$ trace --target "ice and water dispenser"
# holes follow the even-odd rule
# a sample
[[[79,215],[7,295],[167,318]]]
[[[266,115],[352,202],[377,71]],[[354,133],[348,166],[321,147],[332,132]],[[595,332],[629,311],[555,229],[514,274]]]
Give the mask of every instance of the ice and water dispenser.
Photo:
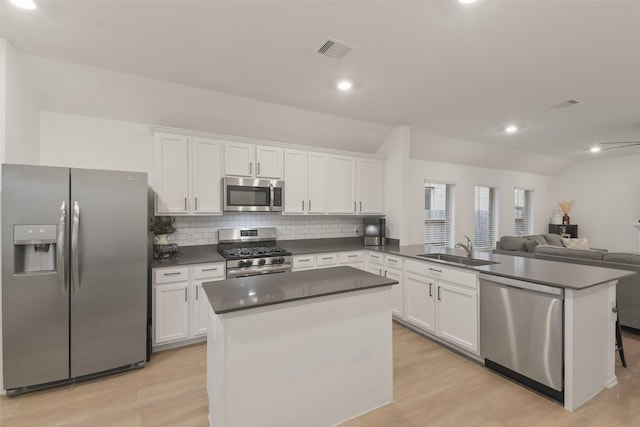
[[[51,271],[55,271],[56,259],[56,239],[57,225],[14,225],[14,251],[15,273],[34,273]]]

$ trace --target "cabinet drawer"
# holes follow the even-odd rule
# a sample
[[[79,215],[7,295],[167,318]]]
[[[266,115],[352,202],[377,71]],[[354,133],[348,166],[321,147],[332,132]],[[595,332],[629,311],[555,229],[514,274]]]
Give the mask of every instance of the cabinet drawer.
[[[294,269],[299,268],[306,268],[315,267],[316,263],[316,256],[314,255],[306,255],[304,256],[295,256],[293,259],[293,267]]]
[[[154,269],[154,283],[156,284],[177,282],[189,280],[189,271],[188,267],[183,267],[181,268],[170,268]]]
[[[405,262],[405,270],[410,272],[433,277],[445,281],[475,289],[477,288],[477,276],[475,273],[467,272],[456,269],[445,267],[438,264],[424,262],[424,263],[407,260]]]
[[[380,253],[376,252],[368,252],[368,261],[370,264],[383,265],[384,261],[384,255]]]
[[[329,253],[327,254],[320,254],[316,256],[316,265],[320,267],[321,266],[327,266],[336,265],[337,261],[337,255],[334,253]]]
[[[225,278],[225,265],[222,263],[219,264],[214,264],[202,265],[193,267],[194,271],[194,279],[220,278]]]
[[[403,265],[403,258],[397,256],[393,256],[385,255],[385,267],[387,268],[391,268],[402,269]]]
[[[364,253],[363,251],[360,251],[356,252],[341,252],[339,255],[339,263],[341,264],[345,264],[362,263],[364,260]]]

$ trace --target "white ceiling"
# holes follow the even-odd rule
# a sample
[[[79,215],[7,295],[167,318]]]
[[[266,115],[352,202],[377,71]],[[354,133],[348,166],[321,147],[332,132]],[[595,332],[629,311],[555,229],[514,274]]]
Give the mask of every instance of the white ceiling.
[[[593,159],[588,149],[597,142],[640,139],[640,1],[484,0],[465,6],[454,0],[409,1],[253,1],[125,0],[39,1],[39,9],[31,12],[20,11],[3,0],[0,25],[1,33],[21,53],[58,59],[388,126],[408,125],[415,131],[573,160]],[[355,51],[338,61],[314,53],[327,36],[358,46]],[[346,77],[354,79],[356,88],[348,94],[333,89],[336,80]],[[511,122],[525,127],[518,135],[505,135],[500,129]],[[640,154],[637,147],[598,154],[603,155]],[[551,106],[573,98],[581,104],[560,110]]]

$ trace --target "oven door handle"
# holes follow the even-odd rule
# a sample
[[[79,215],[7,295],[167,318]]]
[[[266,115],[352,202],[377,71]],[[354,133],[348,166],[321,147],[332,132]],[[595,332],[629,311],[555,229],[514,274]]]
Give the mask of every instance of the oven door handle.
[[[273,210],[274,204],[274,195],[275,197],[274,191],[274,187],[272,183],[269,184],[270,198],[269,211]]]
[[[281,265],[283,266],[274,267],[270,266],[261,268],[251,269],[250,271],[242,269],[236,270],[227,269],[227,278],[234,278],[251,276],[275,273],[279,273],[286,272],[291,270],[291,265]]]

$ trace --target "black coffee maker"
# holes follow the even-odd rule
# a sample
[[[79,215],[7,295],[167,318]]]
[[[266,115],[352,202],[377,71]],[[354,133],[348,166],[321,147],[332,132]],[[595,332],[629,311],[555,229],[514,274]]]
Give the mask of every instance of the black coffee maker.
[[[364,246],[383,246],[386,244],[385,231],[385,218],[364,218]]]

